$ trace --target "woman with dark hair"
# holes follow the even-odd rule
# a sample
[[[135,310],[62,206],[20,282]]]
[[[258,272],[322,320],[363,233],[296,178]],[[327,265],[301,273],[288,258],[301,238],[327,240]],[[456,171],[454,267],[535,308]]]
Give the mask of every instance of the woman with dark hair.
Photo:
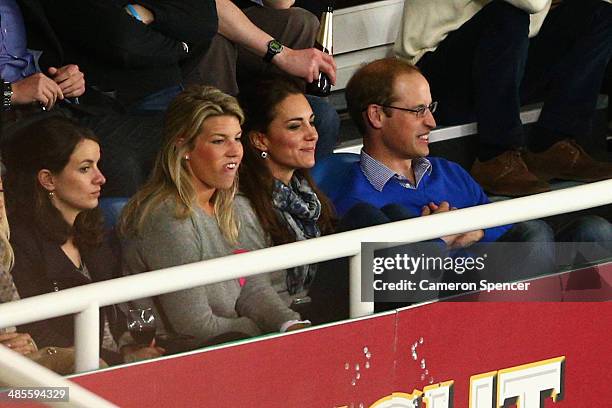
[[[0,344],[34,361],[59,374],[66,375],[74,372],[74,348],[43,347],[39,350],[29,333],[23,333],[17,332],[15,327],[0,328]],[[2,187],[2,180],[0,177],[0,304],[19,300],[19,295],[13,281],[11,271],[14,259],[14,254],[9,240],[10,232],[8,221],[5,213],[4,198],[4,191]],[[0,388],[4,385],[0,381]],[[102,361],[101,366],[106,366]]]
[[[11,242],[14,252],[14,267],[12,273],[20,297],[28,297],[82,285],[119,276],[119,263],[105,240],[101,213],[98,209],[98,198],[105,179],[98,167],[100,156],[99,144],[91,131],[78,126],[68,119],[52,117],[34,123],[21,129],[2,150],[7,172],[5,183],[8,214],[11,220]],[[24,329],[31,334],[39,347],[48,346],[72,347],[74,343],[73,317],[65,316],[25,325]],[[100,315],[102,357],[109,363],[121,362],[117,340],[126,331],[125,320],[120,320],[121,315],[114,306],[102,308]],[[125,361],[159,356],[162,350],[154,347],[138,348],[130,345],[121,348]],[[130,342],[125,336],[120,343]]]
[[[239,100],[246,114],[244,130],[247,137],[243,138],[244,150],[243,165],[240,170],[240,190],[249,200],[267,236],[259,238],[272,246],[316,237],[333,231],[333,209],[327,198],[319,191],[308,173],[308,169],[314,166],[318,135],[314,125],[314,115],[298,83],[291,78],[282,76],[269,76],[255,82],[240,91]],[[302,303],[314,278],[317,264],[299,266],[272,275],[272,283],[287,301],[296,304]]]

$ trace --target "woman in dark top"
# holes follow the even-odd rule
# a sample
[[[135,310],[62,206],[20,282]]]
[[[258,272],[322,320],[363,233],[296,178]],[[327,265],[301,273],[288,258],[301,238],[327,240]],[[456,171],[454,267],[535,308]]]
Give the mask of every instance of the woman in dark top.
[[[74,287],[119,276],[119,265],[104,237],[101,213],[98,209],[98,198],[105,179],[97,166],[100,158],[100,149],[95,136],[87,129],[79,127],[67,119],[51,117],[25,127],[3,147],[3,156],[7,171],[5,186],[8,213],[11,220],[11,242],[14,252],[14,267],[12,273],[19,294],[23,298]],[[40,348],[47,345],[69,347],[74,345],[74,324],[72,316],[64,316],[26,325],[21,329],[30,333]],[[100,330],[103,359],[110,363],[117,363],[121,361],[117,339],[126,331],[125,321],[114,305],[102,308],[100,315]],[[138,348],[129,345],[121,349],[124,359],[131,360],[157,356],[162,351],[153,347]],[[130,343],[129,336],[125,336],[118,344]]]

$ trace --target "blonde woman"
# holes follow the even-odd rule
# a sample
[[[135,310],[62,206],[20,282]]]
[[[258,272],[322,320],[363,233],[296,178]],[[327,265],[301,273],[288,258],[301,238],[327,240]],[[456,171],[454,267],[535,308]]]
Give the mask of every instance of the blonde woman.
[[[8,240],[9,236],[9,227],[5,212],[4,201],[4,194],[1,176],[0,179],[0,303],[15,301],[19,299],[19,296],[10,273],[14,258],[13,251]],[[28,333],[17,333],[14,327],[4,328],[0,328],[0,344],[22,354],[27,355],[37,351],[37,347]]]
[[[166,115],[163,144],[151,178],[127,205],[122,216],[121,226],[124,268],[124,274],[134,274],[229,255],[238,251],[256,249],[250,237],[261,233],[261,229],[245,198],[235,197],[238,170],[243,154],[241,141],[243,113],[235,99],[214,88],[198,86],[184,91],[171,103]],[[159,296],[154,301],[160,330],[194,336],[202,344],[211,344],[224,339],[253,336],[263,333],[299,327],[299,315],[286,307],[272,287],[267,276],[258,276],[246,279],[244,283],[236,279]],[[148,300],[142,300],[138,304],[150,304]]]

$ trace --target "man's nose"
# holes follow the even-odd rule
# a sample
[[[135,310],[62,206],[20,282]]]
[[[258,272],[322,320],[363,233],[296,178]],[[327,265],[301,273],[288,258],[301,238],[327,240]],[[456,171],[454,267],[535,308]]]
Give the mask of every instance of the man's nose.
[[[437,125],[434,117],[432,112],[428,109],[427,108],[426,113],[424,120],[424,124],[428,127],[432,129],[436,127]]]

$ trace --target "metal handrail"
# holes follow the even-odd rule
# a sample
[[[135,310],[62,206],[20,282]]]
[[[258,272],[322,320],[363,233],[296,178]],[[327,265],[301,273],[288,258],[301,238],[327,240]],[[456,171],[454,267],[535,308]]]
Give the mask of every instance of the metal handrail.
[[[104,306],[257,274],[344,257],[350,257],[350,308],[352,318],[373,313],[373,302],[361,302],[361,271],[360,258],[362,242],[416,242],[477,229],[481,229],[595,207],[612,203],[612,179],[580,186],[423,217],[366,228],[215,259],[193,263],[87,285],[24,299],[0,305],[0,328],[32,322],[75,313],[76,371],[97,369],[99,344],[98,308]]]

